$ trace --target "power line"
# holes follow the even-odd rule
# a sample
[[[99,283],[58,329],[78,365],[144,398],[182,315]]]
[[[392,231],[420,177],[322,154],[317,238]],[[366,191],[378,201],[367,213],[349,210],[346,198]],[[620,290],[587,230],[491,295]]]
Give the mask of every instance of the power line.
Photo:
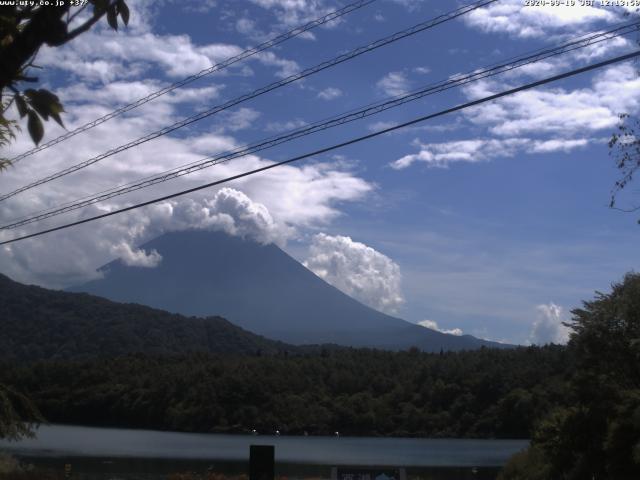
[[[1,226],[0,230],[12,229],[66,213],[122,195],[164,182],[216,165],[270,148],[311,134],[358,120],[419,99],[476,81],[503,73],[549,58],[589,46],[637,31],[640,22],[618,26],[608,31],[588,34],[556,47],[542,49],[478,70],[432,84],[410,93],[398,96],[345,113],[327,120],[319,121],[301,128],[227,152],[208,157],[164,172],[65,203],[56,207],[31,214]]]
[[[52,209],[46,209],[12,221],[8,224],[0,226],[0,229],[11,229],[65,213],[163,182],[189,174],[193,172],[264,150],[298,138],[364,118],[418,99],[475,81],[507,72],[520,67],[571,51],[589,46],[634,32],[638,29],[639,23],[623,25],[606,32],[599,32],[584,36],[577,40],[553,48],[538,50],[528,55],[517,57],[513,62],[505,62],[470,73],[465,76],[457,75],[455,78],[433,84],[416,91],[348,112],[325,121],[320,121],[282,135],[244,146],[232,151],[205,158],[164,172],[65,203]]]
[[[409,126],[497,99],[539,86],[583,73],[640,56],[640,50],[557,75],[533,82],[492,95],[414,119],[410,121],[324,148],[279,162],[235,175],[229,177],[158,198],[133,205],[77,221],[0,242],[0,246],[58,231],[122,213],[212,187],[268,170],[351,145]]]
[[[203,77],[224,69],[232,65],[322,25],[348,14],[377,0],[359,0],[327,14],[251,48],[245,50],[239,54],[224,60],[210,67],[167,86],[79,127],[10,159],[11,164],[15,164],[25,158],[55,145],[106,122],[111,119],[132,110],[176,89],[191,83]]]
[[[456,18],[477,9],[495,2],[498,0],[481,0],[460,8],[375,41],[365,46],[357,48],[349,52],[297,73],[282,80],[263,87],[197,114],[184,119],[133,141],[110,150],[92,158],[38,180],[11,192],[0,196],[1,202],[20,193],[56,179],[70,174],[87,167],[111,156],[167,134],[227,109],[286,85],[324,70],[379,48]]]

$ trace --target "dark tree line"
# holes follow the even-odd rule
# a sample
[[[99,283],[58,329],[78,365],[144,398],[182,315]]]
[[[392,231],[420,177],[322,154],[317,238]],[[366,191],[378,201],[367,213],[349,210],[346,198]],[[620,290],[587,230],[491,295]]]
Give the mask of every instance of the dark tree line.
[[[346,349],[307,354],[283,354],[275,356],[214,356],[205,354],[165,357],[138,355],[78,362],[49,362],[23,366],[8,364],[1,367],[0,381],[19,386],[37,405],[49,421],[90,425],[119,426],[203,432],[247,432],[254,429],[268,434],[276,429],[288,434],[330,434],[336,430],[345,434],[450,437],[484,437],[529,438],[533,423],[562,400],[569,361],[564,347],[550,346],[500,350],[484,349],[460,353],[426,354],[415,350],[400,352]]]

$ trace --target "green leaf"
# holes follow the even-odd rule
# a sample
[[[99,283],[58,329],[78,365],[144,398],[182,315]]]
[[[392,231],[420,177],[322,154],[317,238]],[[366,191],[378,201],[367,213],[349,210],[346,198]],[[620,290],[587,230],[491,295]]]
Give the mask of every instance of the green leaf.
[[[28,108],[26,102],[23,97],[19,94],[16,94],[15,97],[16,104],[20,117],[22,118],[27,115]]]
[[[110,6],[107,10],[107,19],[108,23],[114,30],[118,30],[117,15],[117,11],[116,6],[115,4]]]
[[[46,120],[48,120],[50,115],[58,124],[64,127],[61,118],[59,114],[65,110],[59,100],[58,96],[44,89],[35,90],[29,89],[24,93],[28,98],[31,105],[37,112],[40,116]]]
[[[51,112],[51,116],[61,127],[65,128],[65,127],[59,113],[55,112]]]
[[[44,134],[44,129],[42,123],[40,119],[34,110],[28,110],[28,130],[31,137],[35,144],[38,145],[42,138]]]
[[[130,16],[130,12],[125,0],[117,0],[118,13],[119,13],[125,25],[128,26],[128,24]]]

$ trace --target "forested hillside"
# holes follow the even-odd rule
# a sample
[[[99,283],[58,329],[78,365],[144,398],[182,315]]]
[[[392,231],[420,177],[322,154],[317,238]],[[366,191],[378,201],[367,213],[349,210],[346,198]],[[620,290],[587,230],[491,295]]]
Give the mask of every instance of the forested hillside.
[[[470,352],[430,354],[417,351],[391,352],[371,350],[339,350],[310,355],[283,355],[269,357],[192,355],[179,357],[159,357],[139,355],[82,362],[50,362],[29,366],[5,365],[0,368],[0,383],[18,386],[35,401],[48,421],[55,422],[207,432],[247,432],[254,428],[261,432],[272,432],[276,429],[289,434],[331,434],[335,431],[351,435],[372,435],[529,438],[533,423],[563,399],[566,372],[570,362],[565,348],[552,346],[502,350],[482,349]]]
[[[293,346],[270,340],[242,329],[219,317],[200,318],[183,316],[133,304],[120,304],[90,295],[49,290],[20,284],[0,274],[0,359],[26,361],[53,359],[77,359],[105,356],[111,357],[136,352],[159,354],[177,354],[195,352],[251,354],[258,352],[265,354],[274,354],[284,350],[296,350]]]

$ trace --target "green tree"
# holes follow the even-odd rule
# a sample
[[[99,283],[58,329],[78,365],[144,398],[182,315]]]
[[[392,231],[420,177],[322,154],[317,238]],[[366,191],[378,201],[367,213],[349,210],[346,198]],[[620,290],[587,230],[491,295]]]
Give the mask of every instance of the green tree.
[[[10,107],[15,103],[20,118],[26,117],[28,131],[33,141],[38,144],[45,133],[42,121],[51,118],[62,126],[63,124],[60,114],[65,111],[57,96],[46,89],[22,88],[25,83],[38,83],[38,78],[33,75],[33,70],[39,68],[34,62],[40,48],[44,45],[58,47],[69,42],[88,30],[104,16],[112,29],[118,29],[118,16],[126,26],[129,20],[129,8],[124,0],[88,0],[87,2],[79,1],[67,1],[58,6],[48,5],[40,5],[36,2],[15,2],[15,4],[0,7],[0,125],[0,148],[14,139],[19,126],[16,120],[7,118]],[[0,158],[0,170],[9,166],[9,160]],[[91,5],[92,13],[86,17],[86,10]]]
[[[532,440],[532,446],[527,452],[512,459],[506,469],[502,479],[537,479],[533,472],[542,471],[549,472],[545,478],[571,480],[588,479],[640,479],[640,274],[629,273],[622,282],[614,285],[610,294],[597,293],[595,300],[584,302],[583,308],[572,310],[572,320],[567,324],[573,331],[568,347],[575,366],[571,377],[565,406],[556,408],[536,427]]]
[[[17,440],[24,437],[34,437],[34,429],[43,419],[39,411],[29,398],[11,388],[4,385],[0,384],[0,439]]]

